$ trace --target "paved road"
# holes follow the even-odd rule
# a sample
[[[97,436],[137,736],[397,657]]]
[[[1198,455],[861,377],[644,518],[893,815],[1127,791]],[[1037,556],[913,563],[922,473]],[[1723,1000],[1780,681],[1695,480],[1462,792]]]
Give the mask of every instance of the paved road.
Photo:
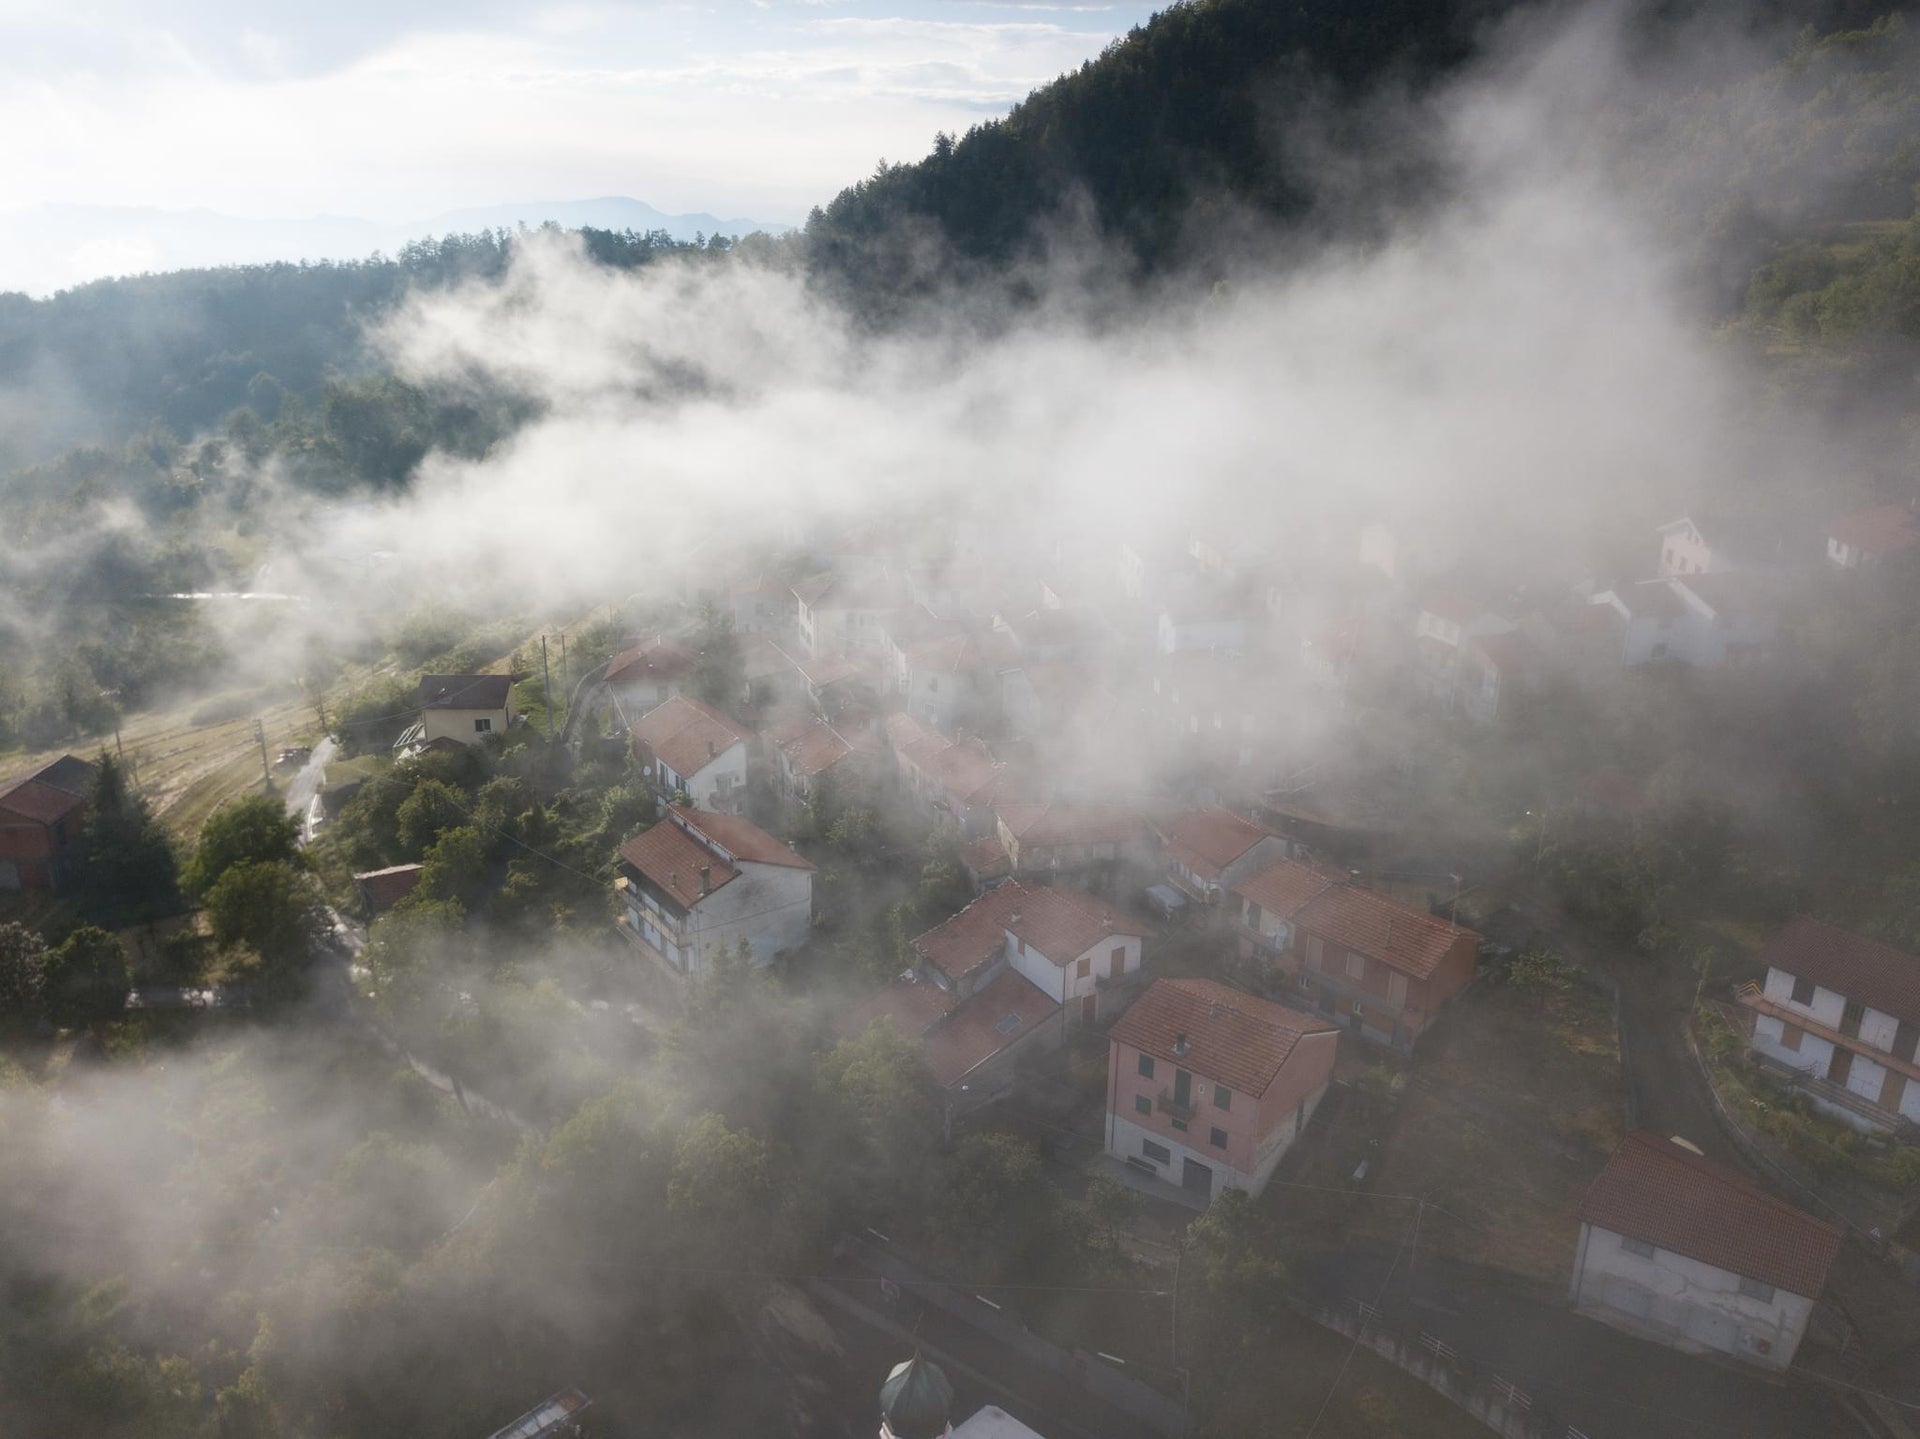
[[[303,843],[310,839],[306,822],[307,812],[324,778],[325,766],[337,750],[337,742],[329,735],[315,746],[309,759],[294,776],[288,786],[286,797],[286,813],[301,821],[301,838]]]
[[[1462,1359],[1483,1365],[1533,1396],[1536,1414],[1548,1412],[1594,1439],[1702,1439],[1722,1435],[1753,1439],[1789,1439],[1856,1432],[1827,1390],[1808,1380],[1774,1381],[1639,1340],[1573,1313],[1561,1301],[1496,1270],[1422,1255],[1410,1277],[1405,1254],[1388,1245],[1364,1243],[1309,1261],[1303,1268],[1328,1297],[1385,1298],[1378,1304],[1387,1322],[1407,1333],[1431,1333],[1454,1347]]]

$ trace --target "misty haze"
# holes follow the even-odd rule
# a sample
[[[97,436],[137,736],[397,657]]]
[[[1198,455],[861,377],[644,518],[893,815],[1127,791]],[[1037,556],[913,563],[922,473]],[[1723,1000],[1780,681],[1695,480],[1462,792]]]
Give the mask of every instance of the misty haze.
[[[106,3],[0,14],[9,146],[0,227],[0,1436],[214,1439],[872,1439],[1615,1439],[1920,1434],[1920,34],[1896,0],[1185,0],[1168,8],[897,0],[717,7],[348,7],[300,17]]]

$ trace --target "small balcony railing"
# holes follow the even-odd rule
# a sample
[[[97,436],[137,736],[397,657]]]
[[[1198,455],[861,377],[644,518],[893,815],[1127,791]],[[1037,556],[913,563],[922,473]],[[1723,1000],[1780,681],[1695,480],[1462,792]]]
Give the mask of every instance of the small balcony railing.
[[[1182,1102],[1176,1099],[1171,1091],[1163,1089],[1158,1094],[1156,1106],[1160,1111],[1179,1119],[1191,1120],[1197,1111],[1191,1102]]]

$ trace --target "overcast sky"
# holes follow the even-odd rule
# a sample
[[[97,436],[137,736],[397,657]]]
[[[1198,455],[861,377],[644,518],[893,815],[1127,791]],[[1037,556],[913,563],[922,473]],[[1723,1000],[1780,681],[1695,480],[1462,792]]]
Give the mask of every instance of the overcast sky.
[[[1034,86],[1089,58],[1151,11],[1150,5],[962,0],[729,0],[687,4],[626,0],[514,4],[493,0],[335,0],[301,5],[239,0],[0,0],[0,203],[11,209],[55,203],[209,208],[242,216],[354,215],[385,222],[503,201],[631,195],[671,212],[702,210],[791,223],[883,158],[922,155],[936,132],[1000,113]]]

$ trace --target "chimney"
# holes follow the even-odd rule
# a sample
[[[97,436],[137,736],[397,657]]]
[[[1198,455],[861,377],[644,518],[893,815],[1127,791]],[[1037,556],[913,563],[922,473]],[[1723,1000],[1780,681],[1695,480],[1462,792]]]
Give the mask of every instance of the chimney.
[[[1190,1049],[1185,1031],[1178,1031],[1174,1037],[1173,1050],[1176,1055],[1184,1056]]]
[[[700,890],[703,897],[711,893],[711,880],[712,866],[708,864],[702,864],[699,869],[700,883]]]

